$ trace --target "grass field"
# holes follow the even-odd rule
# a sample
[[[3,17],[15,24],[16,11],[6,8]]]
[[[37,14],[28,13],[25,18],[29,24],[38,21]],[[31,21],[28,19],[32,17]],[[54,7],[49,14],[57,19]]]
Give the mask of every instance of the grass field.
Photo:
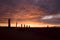
[[[0,40],[60,40],[60,28],[56,27],[55,29],[55,27],[51,28],[25,28],[13,27],[10,28],[6,27],[0,27]]]

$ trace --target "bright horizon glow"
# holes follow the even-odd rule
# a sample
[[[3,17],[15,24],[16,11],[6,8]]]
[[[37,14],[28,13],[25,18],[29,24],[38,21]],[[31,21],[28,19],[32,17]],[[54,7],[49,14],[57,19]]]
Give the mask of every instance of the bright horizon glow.
[[[24,23],[26,22],[21,22],[23,23],[18,23],[17,26],[17,27],[21,27],[21,25],[22,24],[23,25],[22,28],[23,26],[24,28],[24,24],[29,26],[30,24],[30,27],[47,27],[48,26],[49,27],[60,26],[60,25],[56,25],[46,24],[40,23],[28,22]],[[1,26],[5,27],[3,26],[8,27],[8,24],[6,23],[2,24],[1,22],[0,26]],[[11,24],[11,27],[16,27],[16,26],[15,22],[14,24]]]

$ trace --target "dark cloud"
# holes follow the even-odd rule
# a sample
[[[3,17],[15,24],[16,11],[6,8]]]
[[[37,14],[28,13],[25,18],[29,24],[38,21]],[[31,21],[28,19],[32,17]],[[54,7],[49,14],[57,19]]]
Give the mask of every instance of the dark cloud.
[[[39,3],[40,7],[44,9],[49,13],[47,14],[54,14],[59,12],[60,10],[60,0],[40,0]]]
[[[48,12],[48,14],[52,14],[56,13],[60,11],[60,0],[0,0],[0,4],[1,6],[5,6],[5,5],[9,7],[11,7],[11,9],[17,6],[21,6],[21,4],[29,4],[33,5],[40,6],[40,8],[44,9],[43,10]]]

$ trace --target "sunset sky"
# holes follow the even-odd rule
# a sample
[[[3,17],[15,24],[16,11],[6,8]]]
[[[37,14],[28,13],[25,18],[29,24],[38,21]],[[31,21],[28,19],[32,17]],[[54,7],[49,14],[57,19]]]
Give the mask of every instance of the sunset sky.
[[[7,26],[7,22],[9,21],[7,21],[9,17],[11,20],[11,25],[14,26],[15,26],[16,21],[17,22],[19,27],[20,24],[32,25],[31,26],[35,27],[39,27],[48,26],[46,25],[51,26],[60,26],[60,0],[0,0],[0,26]]]

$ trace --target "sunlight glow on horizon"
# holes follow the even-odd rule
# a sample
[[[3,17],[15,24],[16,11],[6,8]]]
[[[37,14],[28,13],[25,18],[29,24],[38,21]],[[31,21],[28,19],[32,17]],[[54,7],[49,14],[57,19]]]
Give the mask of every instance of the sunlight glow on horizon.
[[[56,25],[46,24],[40,23],[28,22],[24,22],[20,23],[17,23],[17,27],[21,27],[21,23],[23,28],[25,24],[25,26],[28,25],[29,26],[30,24],[30,27],[47,27],[48,26],[49,27],[60,26],[60,25]],[[2,24],[0,24],[0,26],[2,26],[5,27],[3,26],[8,27],[8,24],[6,23]],[[11,27],[16,27],[16,24],[14,23],[12,24],[11,22]]]
[[[49,24],[47,23],[34,21],[30,21],[26,20],[27,21],[12,21],[10,22],[11,26],[10,24],[11,27],[16,27],[16,23],[17,23],[17,27],[21,27],[21,23],[23,28],[25,24],[25,26],[26,28],[28,24],[28,28],[29,26],[32,27],[47,27],[48,26],[49,27],[60,26],[60,25]],[[0,26],[4,27],[8,27],[8,23],[0,23]]]

